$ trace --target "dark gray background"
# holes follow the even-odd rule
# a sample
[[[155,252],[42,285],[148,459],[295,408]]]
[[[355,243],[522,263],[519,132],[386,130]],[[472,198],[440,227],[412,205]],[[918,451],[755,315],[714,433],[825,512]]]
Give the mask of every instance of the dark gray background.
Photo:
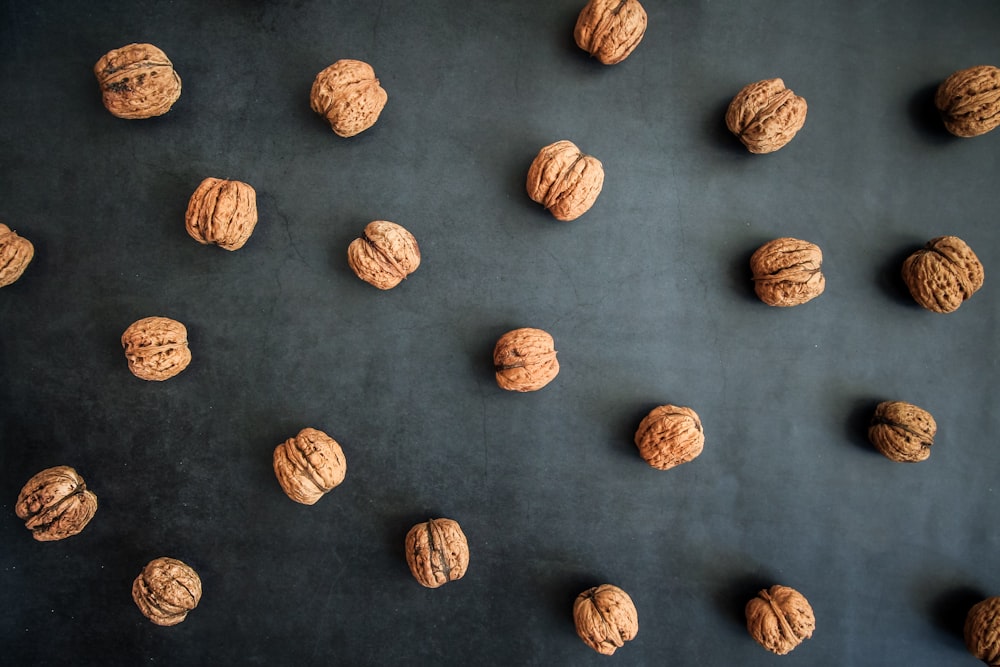
[[[788,665],[973,665],[960,640],[965,611],[981,597],[998,593],[998,311],[1000,132],[961,141],[945,134],[932,106],[933,89],[955,69],[1000,62],[1000,2],[647,1],[647,37],[626,62],[605,68],[574,46],[571,33],[582,0],[96,2],[0,1],[0,220],[34,242],[37,255],[20,281],[0,292],[0,640],[7,664],[276,664],[768,665],[778,661],[747,637],[742,606],[759,588],[781,582],[806,594],[818,617],[815,636],[780,661]],[[144,121],[117,120],[103,108],[91,67],[106,51],[139,40],[165,50],[183,79],[183,96],[166,116]],[[901,260],[928,239],[946,233],[964,237],[986,266],[986,286],[955,313],[941,316],[916,307],[898,277]],[[558,223],[525,196],[524,176],[539,147],[565,137],[604,162],[607,183],[595,206],[575,223]],[[74,465],[99,497],[101,509],[83,533],[60,543],[36,543],[13,513],[17,493],[32,474],[52,465]],[[771,156],[751,156],[723,126],[724,108],[743,84],[778,75],[809,103],[806,126],[788,146]],[[827,292],[800,308],[772,309],[753,297],[746,263],[754,248],[779,235],[808,239],[824,249]],[[314,74],[341,57],[372,63],[390,99],[377,125],[353,139],[338,138],[307,104]],[[246,247],[234,253],[193,242],[182,225],[188,197],[205,176],[242,179],[257,188],[260,222]],[[338,438],[349,462],[346,482],[310,508],[289,501],[273,478],[271,450],[306,425]],[[346,265],[346,245],[373,219],[395,220],[418,238],[424,262],[405,284],[383,293],[357,279]],[[149,559],[164,555],[186,560],[202,575],[205,597],[182,625],[163,629],[145,621],[130,599],[130,582]],[[418,586],[405,565],[402,544],[409,526],[430,516],[456,518],[470,539],[471,563],[466,578],[433,591]],[[118,338],[132,321],[154,314],[186,323],[194,359],[187,371],[164,383],[143,383],[128,372]],[[639,612],[639,635],[609,660],[591,651],[575,636],[570,609],[577,592],[607,581],[630,592]],[[666,473],[646,466],[630,441],[642,415],[667,401],[698,410],[707,436],[703,455]],[[524,325],[553,334],[563,370],[545,390],[523,395],[504,392],[493,382],[491,351],[501,333]],[[928,462],[892,464],[866,443],[865,425],[878,400],[907,400],[928,409],[939,422],[939,439]]]

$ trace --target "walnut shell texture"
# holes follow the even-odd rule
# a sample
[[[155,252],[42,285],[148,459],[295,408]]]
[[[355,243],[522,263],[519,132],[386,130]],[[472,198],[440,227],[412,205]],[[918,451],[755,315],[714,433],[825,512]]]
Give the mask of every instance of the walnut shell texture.
[[[668,404],[654,408],[641,422],[635,434],[634,440],[641,456],[650,466],[662,470],[666,470],[695,459],[703,450],[704,442],[704,434],[701,420],[694,410],[687,407],[679,407]]]
[[[927,310],[940,313],[950,313],[956,310],[977,291],[981,288],[984,282],[984,269],[978,258],[966,242],[955,236],[942,236],[931,240],[921,249],[909,256],[903,263],[902,277],[915,301]]]
[[[34,248],[32,243],[19,235],[4,224],[0,223],[0,288],[10,285],[21,277],[34,255]]]
[[[948,131],[957,137],[972,137],[981,135],[994,129],[1000,124],[1000,68],[988,65],[981,65],[954,72],[941,83],[936,92],[935,104]]]
[[[964,638],[965,644],[970,653],[986,664],[995,667],[1000,666],[1000,597],[989,597],[977,603],[968,611],[964,626]]]
[[[252,234],[258,219],[256,193],[253,187],[241,181],[213,178],[209,177],[203,180],[190,198],[185,217],[186,230],[192,238],[203,244],[214,244],[227,250],[233,251],[243,247]]]
[[[559,372],[559,364],[552,336],[543,330],[534,328],[520,328],[505,333],[496,343],[493,356],[496,380],[498,385],[505,390],[521,392],[538,391],[552,381]]]
[[[324,495],[340,484],[345,479],[347,466],[345,457],[339,443],[324,432],[313,428],[304,428],[294,437],[277,446],[273,453],[273,468],[281,487],[292,500],[307,505],[313,505]]]
[[[202,594],[202,585],[199,576],[190,566],[179,560],[161,556],[149,562],[135,579],[132,588],[132,597],[141,612],[154,623],[161,626],[172,626],[184,621],[188,613],[199,605]]]
[[[104,106],[115,116],[126,119],[143,119],[166,114],[181,95],[181,80],[172,63],[163,51],[151,44],[134,43],[110,51],[99,59],[93,68],[102,92]]]
[[[774,585],[770,589],[760,591],[757,596],[748,602],[745,609],[748,631],[755,641],[768,650],[779,655],[785,655],[811,636],[815,628],[815,619],[813,610],[805,597],[796,590],[786,586]]]
[[[807,115],[807,104],[805,100],[786,87],[782,79],[774,78],[751,83],[740,90],[730,103],[725,118],[727,127],[744,145],[753,154],[764,154],[776,151],[789,143],[803,126]]]
[[[915,405],[899,401],[884,401],[877,406],[868,430],[869,441],[886,457],[896,462],[915,462],[927,460],[938,428],[931,414]]]
[[[532,200],[544,206],[558,220],[571,221],[580,217],[592,207],[603,188],[604,178],[603,164],[596,158],[585,154],[571,141],[560,140],[542,148],[529,166],[526,184],[527,193]]]
[[[420,584],[428,588],[437,588],[449,582],[461,579],[467,571],[469,560],[469,550],[466,537],[457,521],[445,518],[438,518],[414,525],[408,532],[405,539],[406,560],[413,576]]]
[[[348,263],[358,277],[379,289],[386,290],[395,287],[419,267],[421,259],[419,247],[415,238],[407,229],[393,222],[380,220],[370,222],[365,228],[361,236],[348,246]]]
[[[137,377],[151,381],[163,381],[175,376],[185,369],[191,361],[191,354],[188,344],[186,327],[180,322],[164,317],[155,316],[141,319],[129,326],[122,335],[121,340],[130,371]]]
[[[821,271],[822,261],[822,251],[816,244],[794,238],[784,237],[767,242],[754,252],[750,260],[751,271],[756,294],[765,303],[772,306],[785,307],[803,304],[822,294],[825,288],[825,278]]]
[[[590,0],[579,14],[574,31],[574,38],[578,46],[592,55],[605,65],[611,65],[619,63],[631,54],[643,38],[647,25],[647,13],[638,0]]]
[[[93,517],[98,507],[97,496],[88,489],[76,470],[68,466],[57,466],[43,470],[32,477],[20,491],[15,507],[16,515],[23,520],[35,539],[39,541],[51,541],[60,540],[80,533]]]
[[[387,101],[387,94],[376,77],[373,68],[366,62],[342,58],[318,73],[311,88],[310,101],[312,110],[327,119],[335,133],[342,137],[352,137],[368,129],[376,123]]]
[[[634,639],[638,632],[637,610],[630,596],[619,587],[609,584],[603,584],[580,593],[574,602],[573,615],[577,634],[588,646],[603,655],[611,655],[627,641]]]

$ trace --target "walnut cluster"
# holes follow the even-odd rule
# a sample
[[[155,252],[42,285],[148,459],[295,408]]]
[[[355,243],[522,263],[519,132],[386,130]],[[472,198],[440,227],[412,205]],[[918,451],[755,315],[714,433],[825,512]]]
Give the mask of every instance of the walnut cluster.
[[[43,470],[32,477],[20,491],[15,507],[15,513],[32,533],[35,540],[42,541],[60,540],[80,533],[95,515],[98,506],[97,497],[86,485],[74,468],[67,466],[57,466]]]
[[[930,413],[915,405],[899,401],[884,401],[877,406],[868,429],[868,438],[877,450],[891,460],[899,462],[916,462],[926,460],[929,456],[937,429],[936,422]]]
[[[751,83],[740,90],[730,103],[725,118],[727,127],[744,145],[751,153],[764,154],[777,151],[791,141],[804,124],[807,113],[807,104],[805,100],[786,87],[782,79],[774,78]]]
[[[609,584],[603,584],[580,593],[574,602],[573,615],[577,633],[587,646],[604,655],[612,655],[628,641],[634,639],[638,632],[637,610],[630,596],[619,587]]]
[[[336,135],[343,137],[352,137],[368,129],[376,123],[387,101],[387,94],[376,77],[372,66],[360,60],[344,59],[337,61],[317,74],[311,87],[310,102],[312,110],[327,119]]]
[[[955,236],[943,236],[929,240],[925,246],[908,257],[902,265],[902,277],[915,301],[926,309],[939,313],[950,313],[956,310],[977,291],[981,288],[984,282],[984,268],[976,255],[965,241]]]
[[[663,471],[693,460],[702,452],[704,444],[704,434],[700,418],[695,411],[687,407],[679,407],[668,404],[654,408],[641,422],[635,433],[634,440],[641,456],[650,466]]]
[[[981,65],[954,72],[941,83],[936,92],[935,104],[948,131],[957,137],[972,137],[981,135],[994,129],[1000,124],[1000,68],[988,65]]]
[[[617,64],[630,55],[638,45],[644,36],[648,21],[646,11],[638,0],[590,0],[578,16],[574,31],[574,38],[577,45],[606,65]]]
[[[445,518],[437,518],[414,525],[408,532],[405,539],[405,554],[407,563],[414,578],[423,586],[429,588],[437,588],[445,584],[462,578],[466,573],[469,563],[469,549],[467,539],[458,522]]]
[[[133,43],[111,51],[100,58],[93,68],[101,90],[104,106],[115,116],[126,119],[143,119],[166,114],[181,95],[181,80],[172,63],[163,51],[151,44]]]
[[[570,221],[577,219],[592,207],[603,188],[604,172],[602,163],[595,157],[585,154],[571,141],[561,140],[541,148],[529,167],[526,184],[527,193],[532,200],[544,206],[557,220]]]
[[[495,375],[498,386],[506,390],[521,392],[537,391],[551,382],[559,372],[559,364],[552,336],[543,330],[534,328],[520,328],[508,332],[499,338],[495,346],[493,356]]]
[[[150,561],[133,581],[132,596],[135,603],[143,614],[156,625],[165,626],[173,626],[185,620],[188,613],[199,605],[202,594],[201,580],[195,570],[182,561],[167,557],[161,557]]]
[[[175,376],[185,369],[191,361],[191,353],[188,346],[187,329],[181,322],[164,317],[154,316],[141,319],[130,325],[122,334],[121,341],[130,370],[135,376],[148,381],[163,381]]]
[[[272,456],[274,472],[282,488],[288,497],[297,502],[311,506],[345,479],[347,467],[346,459],[339,443],[324,432],[313,428],[306,428],[276,447]]]
[[[825,278],[821,271],[822,263],[822,251],[817,245],[798,239],[785,237],[772,240],[756,250],[751,257],[750,266],[756,294],[765,303],[772,306],[785,307],[803,304],[819,296],[825,290]]]
[[[811,636],[815,629],[815,619],[813,610],[806,598],[796,590],[787,586],[775,585],[766,590],[762,590],[746,604],[745,611],[748,631],[753,639],[766,649],[778,655],[785,655]]]
[[[0,288],[10,285],[19,279],[34,256],[34,246],[30,241],[20,236],[4,224],[0,223]]]
[[[348,264],[358,277],[379,289],[388,290],[398,285],[419,267],[421,259],[420,249],[414,236],[402,226],[388,221],[379,220],[368,223],[360,237],[351,242],[348,248]]]
[[[185,217],[185,226],[189,235],[201,244],[214,244],[227,250],[233,251],[243,247],[252,234],[258,219],[256,192],[252,186],[241,181],[213,178],[209,177],[202,181],[190,198]]]

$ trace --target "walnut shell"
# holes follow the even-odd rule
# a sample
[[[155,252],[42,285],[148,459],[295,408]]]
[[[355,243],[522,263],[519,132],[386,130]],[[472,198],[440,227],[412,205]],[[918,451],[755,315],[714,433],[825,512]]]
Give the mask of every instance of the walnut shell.
[[[379,220],[370,222],[365,228],[361,236],[348,246],[348,263],[358,277],[379,289],[386,290],[395,287],[419,267],[421,259],[419,247],[415,238],[408,230],[393,222]]]
[[[821,272],[822,260],[822,251],[813,243],[793,238],[784,237],[772,240],[756,250],[751,257],[750,264],[756,294],[765,303],[772,306],[785,307],[803,304],[822,294],[825,288],[825,278]]]
[[[93,66],[102,94],[104,106],[115,116],[127,119],[142,119],[166,114],[181,95],[181,80],[169,59],[162,50],[150,44],[134,43],[108,52]]]
[[[308,505],[314,504],[324,495],[340,484],[345,478],[347,465],[342,449],[338,442],[322,431],[312,428],[304,428],[294,437],[277,446],[273,453],[273,468],[279,482],[288,497],[297,502]]]
[[[964,638],[965,644],[970,653],[986,664],[995,667],[1000,666],[1000,597],[989,597],[976,604],[968,611],[964,626]]]
[[[541,329],[529,328],[520,328],[505,333],[496,343],[493,355],[496,381],[499,386],[506,390],[522,392],[536,391],[544,387],[555,378],[559,371],[559,366],[552,336]]]
[[[5,225],[0,222],[0,288],[7,286],[19,279],[34,256],[34,248],[32,243],[11,230]]]
[[[469,562],[469,550],[466,537],[456,521],[445,518],[438,518],[414,525],[408,532],[405,539],[406,559],[412,574],[421,585],[430,588],[437,588],[449,582],[461,579],[466,572]]]
[[[739,91],[730,103],[725,118],[727,127],[744,145],[753,154],[764,154],[776,151],[791,141],[804,124],[807,113],[807,104],[804,98],[796,95],[791,90],[786,88],[782,79],[774,78],[749,84]]]
[[[884,401],[877,406],[868,431],[869,440],[885,457],[898,462],[913,462],[922,461],[928,458],[937,428],[936,423],[930,413],[914,405],[898,401]]]
[[[631,640],[637,635],[638,629],[637,611],[630,596],[622,589],[610,584],[603,584],[580,593],[574,602],[573,615],[577,634],[589,647],[604,655],[611,655],[627,641]]]
[[[954,135],[961,137],[971,137],[984,134],[1000,125],[1000,68],[987,65],[982,65],[961,70],[953,73],[940,84],[935,96],[935,105],[940,113],[946,129]]]
[[[646,415],[635,433],[634,440],[641,456],[652,467],[662,470],[666,470],[695,459],[703,450],[704,442],[704,434],[701,421],[695,411],[687,407],[679,407],[668,404],[655,408]]]
[[[337,135],[343,137],[355,136],[375,124],[387,101],[387,94],[376,77],[373,68],[368,64],[359,60],[341,59],[318,73],[311,88],[310,101],[312,110],[326,118]]]
[[[930,240],[925,247],[909,256],[903,263],[902,277],[914,299],[924,308],[939,313],[951,313],[983,286],[984,280],[984,268],[971,248],[961,239],[955,236],[942,236]]]
[[[542,148],[532,162],[528,172],[526,184],[527,193],[532,200],[544,206],[559,221],[573,221],[588,211],[595,202],[603,187],[604,177],[603,165],[597,158],[585,154],[571,141],[561,140]]]
[[[748,602],[745,609],[748,632],[762,646],[768,650],[779,655],[787,654],[805,640],[811,637],[815,627],[815,618],[811,606],[803,595],[790,587],[775,585],[769,589],[760,591],[757,596]]]
[[[16,515],[23,520],[35,539],[39,541],[51,541],[60,540],[80,533],[93,517],[98,507],[97,496],[85,486],[84,481],[71,466],[57,466],[43,470],[32,477],[20,491],[15,507]]]
[[[579,14],[574,31],[574,38],[578,46],[592,55],[605,65],[617,64],[631,54],[643,38],[647,25],[647,14],[638,0],[590,0]]]
[[[220,179],[210,177],[203,180],[190,198],[185,217],[186,230],[192,238],[203,244],[214,244],[227,250],[233,251],[243,247],[253,232],[258,219],[256,200],[256,193],[253,187],[241,181]]]
[[[141,612],[154,623],[161,626],[172,626],[184,621],[189,611],[197,607],[202,595],[201,581],[198,575],[191,567],[179,560],[161,556],[149,562],[135,579],[132,588],[132,597]]]
[[[177,375],[187,367],[191,360],[191,353],[188,346],[186,327],[180,322],[164,317],[153,317],[142,318],[129,326],[122,335],[121,340],[130,371],[138,378],[153,381],[162,381]]]

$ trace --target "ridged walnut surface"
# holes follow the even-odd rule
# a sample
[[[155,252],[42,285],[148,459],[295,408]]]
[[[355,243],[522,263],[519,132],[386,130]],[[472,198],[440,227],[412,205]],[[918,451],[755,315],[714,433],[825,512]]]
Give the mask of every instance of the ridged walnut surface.
[[[891,460],[899,462],[917,462],[925,460],[929,457],[937,429],[936,423],[931,414],[915,405],[899,401],[885,401],[878,405],[872,418],[868,433],[869,439],[876,449]]]
[[[806,639],[810,638],[815,628],[815,619],[813,611],[807,599],[799,592],[789,587],[774,584],[770,589],[760,591],[757,596],[747,603],[745,612],[749,634],[762,646],[775,654],[782,655],[789,653]]]
[[[312,428],[304,428],[294,437],[277,446],[273,453],[273,468],[281,487],[291,500],[308,505],[313,505],[324,495],[340,484],[345,478],[347,466],[346,459],[338,442],[322,431]]]
[[[0,223],[0,288],[7,286],[19,279],[34,256],[34,248],[32,243],[11,230],[4,224]]]
[[[501,388],[511,391],[524,392],[536,391],[544,387],[555,378],[559,371],[559,364],[552,336],[543,330],[534,328],[521,328],[505,333],[496,343],[493,356],[496,381]]]
[[[591,208],[602,190],[604,179],[603,165],[597,158],[584,154],[572,141],[560,140],[542,148],[531,163],[526,180],[526,190],[532,200],[544,206],[558,220],[571,221],[580,217]]]
[[[252,234],[258,219],[256,193],[253,187],[241,181],[213,178],[209,177],[203,180],[189,200],[185,218],[185,227],[190,236],[202,244],[214,244],[227,250],[233,251],[243,247]]]
[[[379,220],[371,222],[366,226],[361,236],[348,246],[348,264],[359,278],[380,289],[387,290],[396,286],[416,270],[420,266],[421,258],[419,246],[414,236],[402,226],[392,222]]]
[[[172,63],[163,51],[151,44],[133,43],[106,53],[93,67],[101,89],[104,106],[115,116],[127,119],[142,119],[166,114],[181,95],[181,80]]]
[[[326,118],[337,135],[343,137],[354,136],[375,125],[387,101],[387,94],[376,77],[373,68],[368,64],[359,60],[344,59],[339,60],[323,70],[316,76],[311,89],[310,102],[312,110]]]
[[[964,626],[964,639],[967,649],[977,658],[991,667],[1000,667],[1000,597],[990,597],[976,604],[968,611]]]
[[[935,96],[935,104],[940,113],[946,129],[953,134],[960,137],[972,137],[984,134],[996,128],[1000,123],[1000,69],[994,66],[982,65],[958,71],[949,76],[939,87]]]
[[[574,602],[573,611],[574,622],[578,636],[591,648],[604,655],[611,655],[627,641],[631,640],[637,635],[638,629],[637,611],[631,598],[623,589],[610,584],[603,584],[581,593]]]
[[[819,247],[812,243],[794,238],[785,237],[770,241],[756,250],[751,257],[750,266],[756,294],[766,304],[778,307],[787,307],[803,304],[822,294],[825,288],[825,278],[821,271],[822,261],[822,253]]]
[[[20,491],[15,507],[16,515],[23,520],[35,539],[39,541],[51,541],[60,540],[80,533],[94,516],[98,507],[97,496],[85,486],[84,481],[71,466],[56,466],[42,471],[33,476]]]
[[[141,319],[129,326],[122,335],[121,340],[130,371],[137,377],[151,381],[163,381],[175,376],[185,369],[191,361],[191,354],[188,344],[186,327],[181,323],[170,318],[154,316]]]
[[[149,562],[133,582],[132,591],[133,600],[143,614],[154,623],[161,626],[172,626],[184,621],[188,613],[199,605],[202,594],[201,580],[198,575],[191,567],[179,560],[162,556]]]
[[[617,64],[630,55],[642,40],[647,26],[647,14],[638,0],[590,0],[578,16],[574,31],[574,38],[578,46],[592,55],[605,65]]]
[[[930,240],[924,248],[914,253],[905,260],[902,269],[902,277],[915,301],[926,309],[940,313],[949,313],[956,310],[977,291],[981,288],[984,282],[984,268],[975,253],[963,240],[955,236],[942,236]]]
[[[782,79],[774,78],[749,84],[739,91],[729,105],[726,116],[726,125],[751,153],[764,154],[776,151],[791,141],[804,124],[807,113],[807,104],[804,98],[796,95],[790,89],[786,88]]]
[[[680,407],[667,404],[653,409],[641,422],[634,436],[634,440],[641,456],[650,466],[662,470],[666,470],[695,459],[703,451],[704,441],[704,434],[701,421],[695,411],[686,407]]]
[[[436,588],[463,577],[469,565],[469,550],[466,537],[456,521],[445,518],[438,518],[414,525],[408,532],[405,539],[406,561],[415,579],[422,585],[429,588]]]

